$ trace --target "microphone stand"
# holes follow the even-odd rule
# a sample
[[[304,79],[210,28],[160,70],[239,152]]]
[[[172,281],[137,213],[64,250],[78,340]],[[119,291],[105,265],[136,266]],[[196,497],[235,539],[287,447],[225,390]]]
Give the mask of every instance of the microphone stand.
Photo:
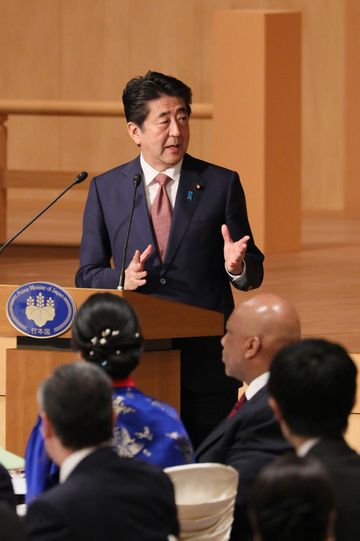
[[[129,219],[127,232],[124,246],[122,262],[122,267],[120,275],[119,283],[117,289],[121,291],[125,290],[124,289],[125,277],[125,269],[127,250],[128,243],[129,237],[132,221],[135,204],[135,200],[138,187],[141,181],[141,174],[136,174],[133,179],[133,185],[134,187],[131,211]]]
[[[18,231],[0,247],[0,255],[6,247],[10,244],[20,235],[54,204],[69,190],[75,185],[80,183],[84,181],[87,177],[88,173],[84,171],[78,175],[70,185],[64,190],[45,208],[41,211],[33,218],[23,227]]]

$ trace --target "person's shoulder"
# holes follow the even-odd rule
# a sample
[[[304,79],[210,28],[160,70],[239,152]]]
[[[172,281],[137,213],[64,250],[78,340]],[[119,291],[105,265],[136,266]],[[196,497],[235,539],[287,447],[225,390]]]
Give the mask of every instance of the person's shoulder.
[[[97,184],[101,184],[109,182],[115,180],[118,182],[128,177],[135,174],[139,171],[140,165],[139,157],[125,163],[112,168],[94,177]]]
[[[272,410],[268,402],[268,392],[266,386],[263,387],[233,415],[233,421],[230,423],[230,429],[243,431],[247,430],[251,431],[260,429],[267,432],[275,430],[276,433],[280,432],[280,428]]]
[[[167,480],[167,477],[159,466],[139,461],[129,458],[119,457],[115,451],[111,447],[105,446],[98,449],[89,455],[81,462],[70,476],[64,486],[73,482],[77,484],[78,475],[88,477],[96,482],[96,477],[101,477],[105,471],[105,476],[110,470],[114,474],[128,480],[145,477],[152,478],[156,481],[163,479]]]
[[[188,154],[184,155],[183,169],[188,169],[196,171],[200,174],[209,173],[214,173],[214,174],[226,177],[237,175],[237,172],[223,166],[216,164],[200,159],[194,157]]]
[[[322,438],[310,449],[309,453],[330,463],[346,464],[347,466],[356,468],[360,473],[360,455],[351,447],[348,444],[342,436],[337,438]]]

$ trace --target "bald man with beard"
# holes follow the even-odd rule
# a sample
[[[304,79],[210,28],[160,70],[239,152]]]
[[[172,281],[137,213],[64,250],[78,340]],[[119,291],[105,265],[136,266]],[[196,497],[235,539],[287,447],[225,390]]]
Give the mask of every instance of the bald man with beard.
[[[284,438],[268,403],[267,383],[269,376],[269,369],[273,358],[283,347],[300,340],[301,332],[299,317],[294,307],[286,300],[276,295],[265,293],[261,293],[241,303],[235,308],[227,322],[225,335],[222,339],[223,352],[222,357],[226,374],[247,384],[245,392],[228,417],[215,428],[196,451],[197,462],[217,462],[232,466],[239,471],[239,482],[231,540],[244,541],[252,538],[246,507],[246,501],[250,487],[261,469],[276,457],[292,449]]]

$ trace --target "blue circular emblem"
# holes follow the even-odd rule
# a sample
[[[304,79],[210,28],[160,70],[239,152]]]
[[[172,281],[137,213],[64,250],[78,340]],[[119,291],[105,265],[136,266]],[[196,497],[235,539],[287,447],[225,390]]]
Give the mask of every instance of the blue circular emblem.
[[[63,333],[71,326],[76,309],[75,304],[73,299],[66,290],[55,284],[44,282],[32,282],[20,286],[13,291],[7,302],[7,316],[11,324],[19,331],[28,336],[39,339],[44,339],[54,337]]]

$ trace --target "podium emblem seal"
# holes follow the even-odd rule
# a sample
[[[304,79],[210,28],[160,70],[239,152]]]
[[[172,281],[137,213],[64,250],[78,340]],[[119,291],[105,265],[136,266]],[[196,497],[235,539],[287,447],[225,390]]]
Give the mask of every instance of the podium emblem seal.
[[[75,314],[76,309],[74,301],[70,294],[63,288],[55,284],[47,282],[32,282],[20,286],[12,292],[8,300],[6,309],[8,318],[11,324],[19,331],[24,334],[33,338],[42,339],[54,337],[66,332],[71,325]]]

